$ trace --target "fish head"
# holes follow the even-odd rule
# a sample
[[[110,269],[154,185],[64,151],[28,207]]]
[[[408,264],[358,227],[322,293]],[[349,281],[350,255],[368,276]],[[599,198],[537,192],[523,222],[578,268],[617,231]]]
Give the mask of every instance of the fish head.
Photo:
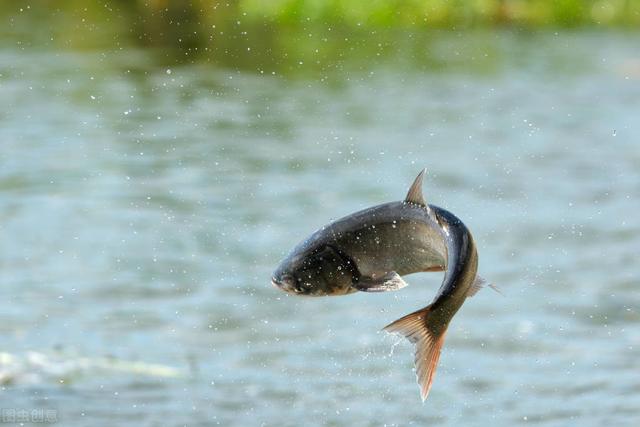
[[[354,262],[341,251],[332,245],[324,244],[319,244],[294,250],[286,259],[282,261],[273,274],[272,281],[273,285],[286,292],[298,295],[315,296],[341,295],[355,291],[352,286],[357,275],[357,270]]]

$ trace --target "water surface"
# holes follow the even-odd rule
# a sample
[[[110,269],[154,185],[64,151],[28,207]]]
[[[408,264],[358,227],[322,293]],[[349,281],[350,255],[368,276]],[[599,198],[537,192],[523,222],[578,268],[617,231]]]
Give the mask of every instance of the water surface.
[[[114,49],[79,49],[20,43],[24,35],[13,33],[1,42],[0,60],[0,408],[54,408],[62,425],[152,426],[157,425],[373,426],[440,425],[636,425],[640,420],[640,327],[637,256],[640,245],[640,127],[640,67],[637,35],[624,33],[500,34],[437,33],[419,36],[407,53],[404,39],[394,41],[400,53],[372,60],[367,54],[344,59],[339,68],[276,66],[273,72],[200,60],[177,63],[153,49],[124,45]],[[414,376],[411,345],[379,331],[384,325],[429,303],[441,281],[440,273],[407,276],[411,286],[397,293],[309,299],[286,296],[270,286],[270,272],[292,246],[324,223],[370,205],[401,199],[417,172],[426,166],[425,199],[457,214],[472,229],[479,248],[481,274],[504,290],[505,298],[487,289],[468,301],[451,324],[430,400],[421,405]]]

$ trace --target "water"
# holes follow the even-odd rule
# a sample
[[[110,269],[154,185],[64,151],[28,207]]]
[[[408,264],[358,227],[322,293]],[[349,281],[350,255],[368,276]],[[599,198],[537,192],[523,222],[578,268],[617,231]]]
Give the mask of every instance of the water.
[[[19,44],[22,34],[3,39],[0,59],[0,408],[51,410],[64,426],[328,425],[392,426],[419,425],[636,425],[640,420],[640,327],[637,256],[640,245],[640,127],[640,67],[637,35],[624,33],[504,34],[430,34],[430,63],[416,53],[373,60],[355,54],[335,70],[286,68],[271,73],[195,60],[176,64],[152,49],[128,46],[103,51]],[[428,303],[442,280],[438,273],[407,276],[408,288],[396,293],[311,299],[287,296],[269,285],[271,270],[293,245],[326,222],[364,207],[402,198],[420,168],[428,167],[424,197],[461,217],[474,233],[479,249],[481,274],[501,288],[505,297],[487,289],[465,303],[451,325],[432,392],[426,404],[420,404],[410,344],[380,332],[382,326]]]

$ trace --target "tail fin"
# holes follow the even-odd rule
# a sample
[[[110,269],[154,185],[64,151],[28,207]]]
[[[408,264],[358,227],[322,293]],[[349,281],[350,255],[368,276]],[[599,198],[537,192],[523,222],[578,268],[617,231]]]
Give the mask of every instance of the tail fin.
[[[417,379],[420,387],[422,402],[426,400],[433,382],[434,376],[446,333],[446,326],[436,325],[429,318],[431,311],[431,305],[401,318],[386,326],[384,330],[391,333],[398,333],[403,335],[411,342],[416,344],[415,361]]]

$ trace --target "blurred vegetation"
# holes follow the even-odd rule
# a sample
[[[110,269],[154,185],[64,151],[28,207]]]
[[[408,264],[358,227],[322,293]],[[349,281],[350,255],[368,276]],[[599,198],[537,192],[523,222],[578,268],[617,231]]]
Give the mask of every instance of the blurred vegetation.
[[[361,67],[374,58],[385,57],[436,69],[440,63],[438,53],[442,46],[430,48],[437,32],[471,30],[480,33],[476,46],[467,37],[465,44],[450,46],[461,57],[478,54],[476,64],[486,64],[482,58],[492,55],[491,29],[499,27],[524,32],[541,28],[592,27],[640,28],[640,0],[230,0],[226,1],[206,0],[120,0],[107,2],[94,0],[37,0],[0,2],[0,46],[19,41],[20,48],[65,49],[97,49],[103,52],[116,52],[127,47],[138,47],[154,52],[164,64],[200,61],[263,73],[281,72],[292,73],[299,68],[325,73],[354,64]],[[352,57],[360,57],[362,61],[346,61]],[[446,63],[453,61],[449,53]]]
[[[550,26],[559,27],[587,25],[622,26],[640,26],[640,0],[267,0],[191,0],[122,0],[109,2],[68,0],[40,0],[28,3],[30,7],[51,11],[57,10],[70,12],[83,9],[92,14],[106,13],[110,10],[135,11],[141,19],[152,25],[156,20],[169,19],[175,22],[198,22],[204,25],[221,23],[225,20],[245,20],[275,23],[279,25],[302,26],[315,23],[373,27],[393,27],[458,28],[480,26],[514,25],[532,27]],[[16,9],[21,2],[3,2],[0,8],[7,10]]]
[[[640,1],[636,0],[269,0],[239,0],[239,9],[251,18],[267,18],[290,24],[296,24],[304,20],[341,23],[349,25],[368,26],[455,27],[510,25],[518,25],[534,27],[546,26],[611,25],[631,26],[640,24]]]

